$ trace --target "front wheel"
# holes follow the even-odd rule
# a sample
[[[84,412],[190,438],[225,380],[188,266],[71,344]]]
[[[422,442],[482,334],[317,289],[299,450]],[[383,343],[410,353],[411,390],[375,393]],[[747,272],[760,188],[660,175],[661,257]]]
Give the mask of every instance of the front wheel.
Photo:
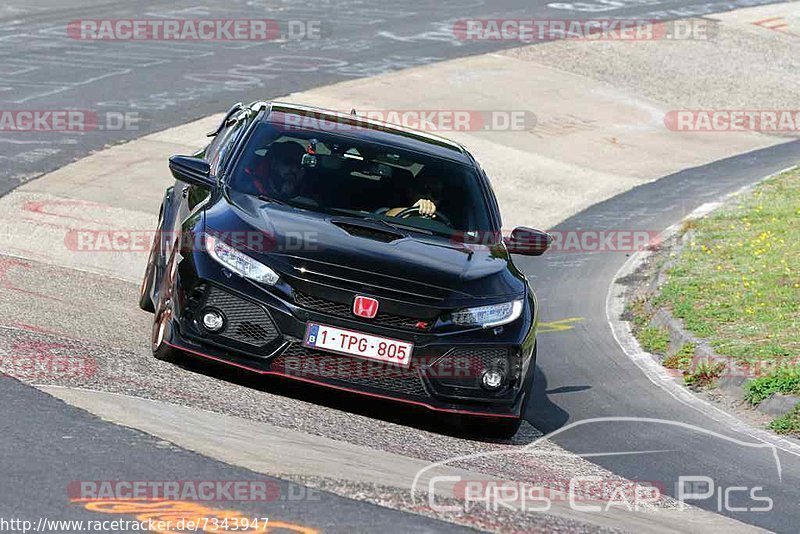
[[[140,290],[139,307],[143,310],[151,313],[155,313],[155,307],[151,296],[156,276],[156,264],[160,242],[161,228],[161,222],[159,222],[155,235],[149,256]]]
[[[155,358],[166,362],[173,363],[182,355],[181,351],[167,344],[164,340],[170,317],[169,310],[163,310],[156,318],[153,325],[152,334],[152,353]]]

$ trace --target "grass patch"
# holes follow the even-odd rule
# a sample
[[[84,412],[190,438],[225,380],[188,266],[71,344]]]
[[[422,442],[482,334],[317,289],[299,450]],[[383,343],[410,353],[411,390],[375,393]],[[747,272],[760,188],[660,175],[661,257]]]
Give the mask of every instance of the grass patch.
[[[640,298],[632,302],[627,302],[624,317],[632,322],[634,326],[637,330],[646,327],[651,318],[645,308],[645,300]]]
[[[696,335],[707,339],[717,354],[743,362],[771,362],[777,367],[795,366],[800,357],[800,213],[800,172],[792,171],[763,182],[752,194],[738,200],[734,204],[690,225],[693,235],[675,263],[667,272],[667,280],[654,304],[666,306],[675,317],[682,319],[687,329]],[[776,376],[775,381],[755,381],[752,399],[763,399],[762,393],[787,378],[783,375]],[[708,368],[697,378],[702,382],[713,369]],[[671,360],[672,365],[681,365],[680,358]]]
[[[769,428],[780,434],[786,434],[800,436],[800,403],[794,407],[794,408],[784,415],[774,420],[769,424]]]
[[[691,368],[691,364],[695,353],[696,347],[695,343],[685,343],[678,352],[664,359],[662,365],[667,368],[687,371]]]
[[[666,353],[669,345],[669,334],[667,330],[663,328],[650,326],[647,326],[640,329],[637,336],[642,347],[646,351],[651,353],[660,354]]]
[[[703,388],[715,386],[716,382],[725,368],[726,363],[702,360],[694,368],[684,374],[684,382],[689,386],[696,388]]]
[[[745,387],[745,400],[755,406],[774,393],[795,394],[800,394],[800,368],[796,367],[781,367],[767,375],[758,378],[748,383]]]

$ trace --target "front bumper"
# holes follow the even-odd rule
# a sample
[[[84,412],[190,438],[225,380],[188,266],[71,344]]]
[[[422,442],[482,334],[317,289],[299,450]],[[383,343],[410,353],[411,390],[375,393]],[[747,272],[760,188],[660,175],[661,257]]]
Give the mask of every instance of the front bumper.
[[[462,331],[416,331],[369,323],[302,307],[278,292],[269,290],[235,275],[229,277],[214,264],[209,265],[195,256],[196,261],[182,262],[171,288],[169,303],[172,312],[165,339],[166,344],[190,354],[263,375],[273,375],[353,393],[415,405],[435,411],[477,416],[515,418],[520,416],[534,365],[535,319],[532,314],[533,302],[526,306],[526,314],[512,327],[494,330],[474,329]],[[302,343],[308,321],[414,342],[415,346],[409,368],[307,348]],[[499,390],[491,393],[480,387],[479,377],[486,368],[503,364],[508,378]],[[220,311],[226,317],[226,327],[220,334],[213,334],[202,328],[199,311],[209,308]]]

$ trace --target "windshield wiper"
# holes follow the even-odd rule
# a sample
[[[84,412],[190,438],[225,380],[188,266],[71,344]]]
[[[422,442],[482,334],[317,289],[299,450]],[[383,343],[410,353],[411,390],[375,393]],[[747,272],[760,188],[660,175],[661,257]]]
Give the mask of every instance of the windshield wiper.
[[[333,214],[339,214],[345,216],[378,223],[396,230],[404,230],[429,235],[433,235],[436,233],[430,230],[394,222],[390,222],[382,218],[375,217],[372,213],[345,209],[341,208],[325,208],[314,206],[321,211]],[[256,196],[261,200],[286,206],[298,207],[298,204],[290,203],[275,199],[265,195]],[[299,206],[304,206],[300,202]]]
[[[424,234],[427,235],[434,235],[433,231],[409,225],[405,225],[393,222],[386,221],[385,219],[370,218],[370,219],[381,223],[395,229],[400,230],[406,230]]]

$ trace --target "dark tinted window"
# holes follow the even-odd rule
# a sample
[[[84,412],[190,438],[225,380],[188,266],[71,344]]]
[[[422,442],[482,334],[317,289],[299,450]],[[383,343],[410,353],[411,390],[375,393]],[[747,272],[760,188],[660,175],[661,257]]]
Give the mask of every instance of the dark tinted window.
[[[424,154],[373,143],[367,143],[334,133],[300,130],[262,123],[257,128],[244,150],[230,181],[232,189],[310,210],[377,219],[442,234],[488,230],[489,222],[486,205],[477,175],[470,167]],[[431,200],[436,206],[436,217],[424,217],[414,210],[401,211],[418,203],[422,199]]]

